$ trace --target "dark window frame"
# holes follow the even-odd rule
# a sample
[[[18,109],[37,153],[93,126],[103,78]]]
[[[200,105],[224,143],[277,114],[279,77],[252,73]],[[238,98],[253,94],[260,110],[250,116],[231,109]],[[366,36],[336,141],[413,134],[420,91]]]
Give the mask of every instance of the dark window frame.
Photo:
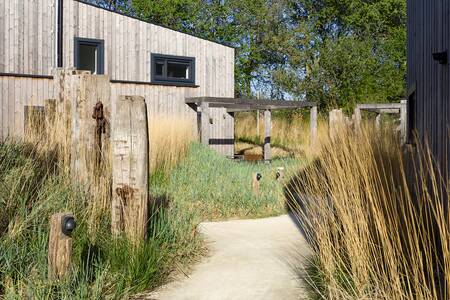
[[[164,84],[171,83],[183,86],[183,85],[190,86],[195,85],[195,72],[196,62],[195,57],[190,57],[169,55],[153,53],[151,55],[151,82]],[[167,76],[167,65],[171,62],[177,64],[181,64],[189,66],[189,78],[176,78]],[[156,75],[156,61],[164,61],[163,75]]]
[[[75,37],[74,40],[74,66],[77,70],[78,69],[79,57],[79,46],[82,45],[96,46],[97,48],[97,67],[96,74],[99,75],[103,75],[104,73],[104,61],[105,57],[104,52],[105,47],[104,46],[104,40],[87,38]]]

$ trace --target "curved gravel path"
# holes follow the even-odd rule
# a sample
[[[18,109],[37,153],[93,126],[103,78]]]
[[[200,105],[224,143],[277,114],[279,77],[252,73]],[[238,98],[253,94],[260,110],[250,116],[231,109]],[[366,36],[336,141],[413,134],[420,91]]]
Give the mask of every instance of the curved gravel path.
[[[285,216],[255,220],[241,220],[200,224],[199,229],[209,244],[210,254],[193,268],[192,272],[189,276],[176,280],[141,299],[176,300],[227,300],[280,299],[284,300],[297,299],[308,299],[302,280],[302,265],[309,253],[309,249],[302,235],[289,216]]]

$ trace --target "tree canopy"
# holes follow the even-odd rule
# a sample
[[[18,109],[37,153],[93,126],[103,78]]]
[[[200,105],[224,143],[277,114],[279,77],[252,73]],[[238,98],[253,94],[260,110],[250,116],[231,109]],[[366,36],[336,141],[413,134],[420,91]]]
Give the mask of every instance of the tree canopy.
[[[236,62],[235,75],[237,96],[251,96],[261,91],[267,97],[302,99],[319,102],[321,108],[340,107],[351,108],[355,102],[381,102],[398,101],[405,93],[406,53],[406,0],[202,0],[92,0],[116,10],[125,10],[143,19],[235,47],[236,51]]]

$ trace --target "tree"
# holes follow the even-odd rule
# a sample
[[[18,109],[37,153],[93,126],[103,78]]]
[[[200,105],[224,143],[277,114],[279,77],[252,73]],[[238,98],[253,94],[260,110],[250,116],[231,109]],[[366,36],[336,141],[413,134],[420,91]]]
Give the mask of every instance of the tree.
[[[291,1],[292,19],[295,24],[295,38],[297,46],[286,50],[289,57],[287,67],[277,72],[275,82],[290,94],[318,102],[323,109],[336,106],[351,108],[355,102],[377,102],[398,101],[405,93],[406,55],[406,2],[402,0],[383,0],[371,1],[349,0],[306,0],[301,2]]]

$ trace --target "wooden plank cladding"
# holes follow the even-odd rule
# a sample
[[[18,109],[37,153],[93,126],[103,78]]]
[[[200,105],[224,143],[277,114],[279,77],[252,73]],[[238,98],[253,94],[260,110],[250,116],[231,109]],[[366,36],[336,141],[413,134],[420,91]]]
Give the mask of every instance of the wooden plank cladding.
[[[449,135],[450,109],[450,96],[449,89],[450,81],[448,64],[435,60],[432,54],[443,53],[450,49],[450,26],[449,21],[450,5],[449,1],[443,0],[424,1],[420,0],[408,0],[408,74],[407,78],[408,90],[408,128],[416,131],[421,142],[429,144],[432,152],[443,171],[448,177],[450,149]]]
[[[43,105],[44,99],[58,98],[57,91],[53,83],[53,74],[58,65],[57,46],[61,43],[62,52],[61,61],[63,70],[75,68],[75,38],[101,40],[104,46],[104,74],[110,77],[112,100],[121,95],[133,95],[145,97],[149,117],[158,116],[169,118],[186,118],[192,121],[194,131],[196,126],[197,112],[185,103],[185,98],[200,97],[234,97],[234,49],[226,46],[143,21],[75,0],[9,0],[0,2],[0,140],[10,136],[23,136],[23,118],[25,105]],[[187,86],[181,86],[169,83],[157,84],[151,82],[151,53],[195,58],[195,83]],[[233,138],[234,122],[233,116],[224,110],[213,108],[212,115],[215,120],[211,130],[212,138]],[[61,21],[62,32],[59,32],[58,20]],[[217,145],[216,148],[231,147],[226,145]],[[57,41],[59,35],[63,40]],[[60,9],[63,15],[57,14]]]
[[[0,1],[0,73],[14,73],[38,75],[50,75],[54,64],[55,52],[55,34],[56,30],[55,25],[55,0],[10,0],[6,1]]]
[[[13,137],[22,136],[24,132],[24,113],[25,115],[24,106],[44,106],[44,99],[55,98],[53,79],[25,77],[0,77],[0,140],[9,137]]]

